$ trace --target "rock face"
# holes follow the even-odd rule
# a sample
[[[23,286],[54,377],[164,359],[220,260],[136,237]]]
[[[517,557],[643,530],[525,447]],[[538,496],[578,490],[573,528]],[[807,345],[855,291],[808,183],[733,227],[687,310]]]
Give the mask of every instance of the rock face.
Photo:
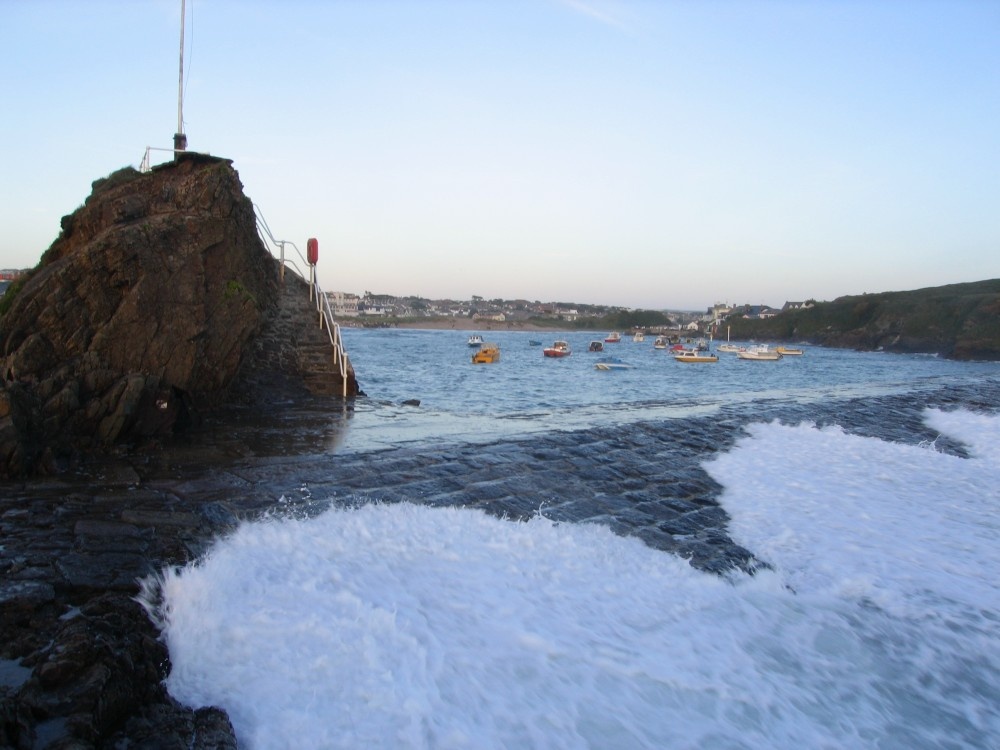
[[[62,232],[20,289],[6,294],[0,314],[0,477],[52,471],[77,454],[176,431],[197,417],[199,411],[228,397],[242,370],[244,378],[261,346],[256,337],[277,319],[282,293],[277,264],[258,237],[254,210],[229,160],[188,153],[181,159],[143,174],[128,167],[94,183],[92,194],[81,208],[62,220]],[[286,361],[277,365],[294,375],[300,363]],[[351,372],[352,395],[358,391]]]

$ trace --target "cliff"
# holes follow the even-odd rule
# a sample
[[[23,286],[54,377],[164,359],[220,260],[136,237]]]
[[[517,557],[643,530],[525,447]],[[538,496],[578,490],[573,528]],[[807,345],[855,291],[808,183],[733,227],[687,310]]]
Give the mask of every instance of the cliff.
[[[905,291],[847,296],[800,310],[787,311],[767,320],[732,319],[727,321],[732,339],[745,340],[753,338],[780,341],[803,341],[825,346],[907,353],[933,353],[949,358],[969,360],[1000,360],[1000,279]]]
[[[234,397],[236,386],[264,388],[268,378],[252,370],[261,363],[261,352],[276,348],[262,343],[280,316],[283,290],[276,262],[258,237],[253,206],[228,160],[191,154],[144,174],[127,167],[95,183],[85,204],[63,220],[61,233],[29,277],[5,295],[0,313],[0,477],[52,471],[81,454],[184,429],[204,410]],[[285,356],[272,369],[285,386],[303,381],[303,361]],[[303,388],[310,392],[335,391],[308,383]],[[350,394],[358,393],[352,372]]]

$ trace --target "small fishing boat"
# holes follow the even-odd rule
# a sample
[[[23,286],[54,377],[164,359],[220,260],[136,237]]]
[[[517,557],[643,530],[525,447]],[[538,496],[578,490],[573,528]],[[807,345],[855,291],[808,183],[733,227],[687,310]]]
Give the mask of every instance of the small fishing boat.
[[[546,357],[550,357],[559,358],[568,356],[572,353],[568,342],[561,340],[556,340],[552,346],[543,348],[543,355]]]
[[[804,354],[804,350],[800,348],[795,348],[783,346],[776,347],[776,351],[784,356],[800,356]]]
[[[739,351],[741,347],[730,343],[730,326],[727,326],[727,340],[725,344],[722,344],[717,347],[717,351],[735,353]]]
[[[610,333],[605,339],[605,343],[619,343],[621,339],[621,336],[619,332],[615,331]]]
[[[645,337],[643,331],[636,331],[633,336],[633,342],[637,343],[641,343],[645,341]]]
[[[769,349],[768,345],[758,345],[737,351],[737,357],[744,360],[759,361],[776,361],[782,359],[782,354],[777,351],[773,351]]]
[[[667,337],[662,336],[658,336],[654,341],[654,349],[667,349],[669,345]]]
[[[494,343],[488,343],[484,342],[480,347],[478,351],[473,354],[471,360],[473,364],[492,363],[499,361],[500,357],[500,348],[498,344]]]
[[[707,351],[694,349],[685,349],[674,353],[674,359],[679,362],[698,363],[709,363],[718,362],[718,356]]]
[[[623,370],[634,369],[633,365],[627,363],[616,357],[601,357],[595,364],[595,369],[602,371]]]
[[[470,347],[478,347],[483,345],[484,341],[483,337],[478,333],[470,336],[467,343]]]
[[[590,342],[588,349],[589,352],[602,352],[604,348],[604,343],[598,340],[595,340]]]

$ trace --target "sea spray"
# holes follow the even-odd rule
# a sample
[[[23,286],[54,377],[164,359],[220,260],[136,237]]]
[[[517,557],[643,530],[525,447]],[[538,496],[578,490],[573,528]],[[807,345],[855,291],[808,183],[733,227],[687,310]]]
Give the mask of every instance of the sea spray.
[[[969,444],[969,459],[808,426],[761,425],[707,468],[723,485],[732,534],[775,569],[724,579],[694,570],[684,561],[594,525],[555,524],[541,516],[518,524],[468,510],[399,504],[330,511],[314,519],[245,524],[196,565],[163,574],[161,615],[172,664],[170,693],[190,706],[219,705],[231,715],[242,745],[251,748],[399,747],[408,748],[663,748],[986,747],[1000,732],[995,706],[1000,687],[996,549],[997,462],[980,456],[997,442],[999,419],[958,413],[928,417]]]

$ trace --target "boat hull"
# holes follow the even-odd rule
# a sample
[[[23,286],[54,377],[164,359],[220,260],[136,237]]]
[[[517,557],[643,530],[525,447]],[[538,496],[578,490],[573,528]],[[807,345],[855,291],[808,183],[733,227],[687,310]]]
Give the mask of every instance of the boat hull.
[[[692,354],[680,353],[674,356],[675,361],[689,363],[711,363],[718,362],[718,356],[713,354],[706,354],[698,352]]]

